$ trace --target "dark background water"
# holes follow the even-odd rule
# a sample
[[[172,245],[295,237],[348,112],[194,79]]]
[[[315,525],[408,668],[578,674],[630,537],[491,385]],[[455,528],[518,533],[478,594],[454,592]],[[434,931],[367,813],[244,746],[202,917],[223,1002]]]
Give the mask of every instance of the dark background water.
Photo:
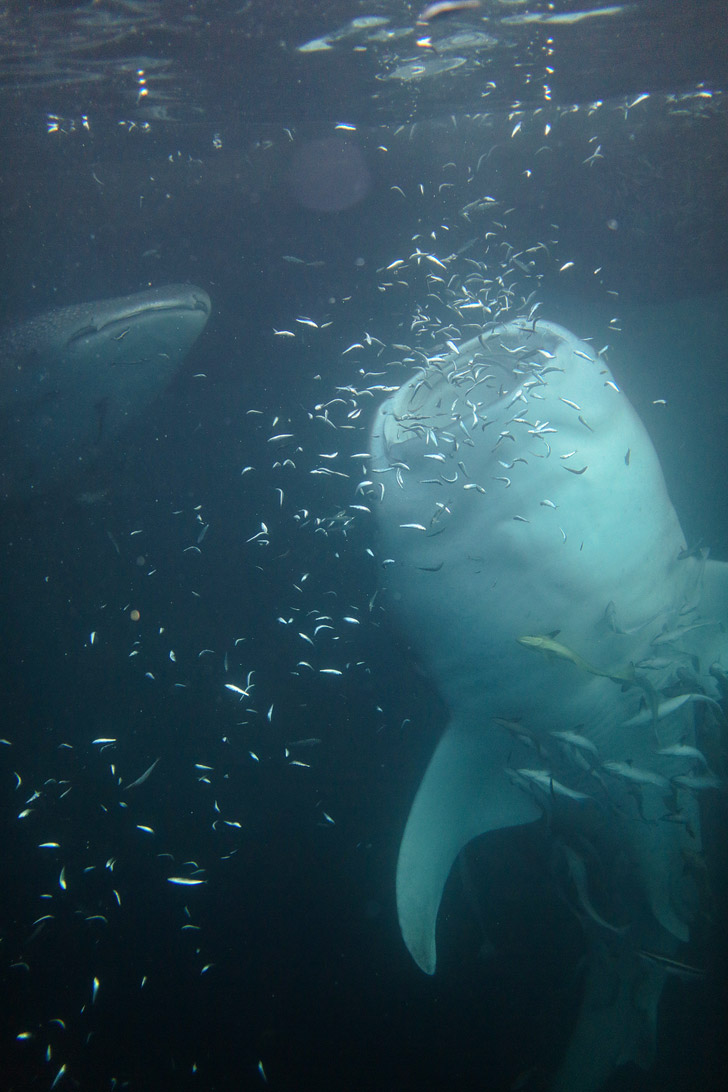
[[[4,52],[5,125],[0,190],[2,312],[7,324],[57,305],[188,279],[211,293],[213,318],[172,386],[91,473],[2,506],[2,700],[1,755],[2,877],[0,889],[0,1089],[46,1089],[64,1064],[59,1088],[263,1088],[296,1089],[511,1089],[526,1072],[537,1089],[560,1059],[578,1005],[584,940],[552,873],[545,828],[509,831],[472,846],[449,882],[440,916],[438,975],[418,972],[399,937],[393,890],[397,848],[409,807],[445,715],[374,597],[379,573],[366,513],[347,526],[337,515],[352,502],[373,399],[348,431],[333,431],[313,409],[381,364],[377,348],[341,355],[366,335],[409,345],[411,317],[429,289],[415,261],[403,283],[382,291],[386,266],[420,248],[479,259],[491,224],[515,248],[548,243],[539,262],[541,313],[610,348],[611,367],[653,436],[687,538],[728,559],[725,492],[727,162],[723,27],[709,6],[644,6],[620,29],[610,20],[578,49],[565,30],[488,25],[501,42],[492,59],[466,49],[462,78],[375,79],[407,62],[413,46],[343,37],[330,66],[302,71],[298,44],[388,6],[293,13],[282,6],[243,5],[245,30],[217,6],[187,5],[188,20],[173,24],[165,4],[147,7],[159,19],[148,27],[132,5],[49,5],[45,13],[11,6]],[[619,1071],[613,1089],[715,1088],[724,1070],[725,954],[718,938],[705,956],[714,972],[706,985],[669,982],[661,1004],[658,1058],[654,1072]],[[147,110],[131,60],[153,73],[153,48],[176,61],[166,119]],[[705,836],[715,869],[717,922],[725,908],[724,798],[709,802]],[[544,35],[556,34],[558,94],[543,98]],[[192,859],[206,872],[204,886],[169,886]],[[334,619],[314,650],[296,634],[315,629],[312,612]],[[343,478],[310,474],[335,450]],[[255,671],[250,701],[239,702],[223,684],[241,684]],[[158,757],[149,781],[124,795],[117,782],[138,777]],[[658,50],[635,64],[631,46],[639,33]],[[18,46],[51,34],[41,63]],[[88,83],[57,75],[71,56]],[[491,210],[460,211],[488,194],[500,203]],[[343,671],[341,676],[313,675],[300,660]],[[281,431],[296,436],[282,451],[267,440]],[[391,25],[411,22],[414,9],[402,5]],[[267,525],[269,545],[248,541]],[[502,91],[481,97],[490,78]]]

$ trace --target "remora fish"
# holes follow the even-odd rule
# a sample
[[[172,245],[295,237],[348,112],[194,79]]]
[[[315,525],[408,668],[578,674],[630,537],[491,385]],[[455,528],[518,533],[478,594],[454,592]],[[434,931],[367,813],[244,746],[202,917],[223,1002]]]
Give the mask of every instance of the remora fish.
[[[582,858],[568,845],[563,844],[562,848],[568,867],[568,871],[574,885],[580,904],[589,917],[599,926],[620,935],[624,935],[630,926],[617,927],[605,920],[596,910],[593,905],[589,894],[586,867]]]
[[[127,296],[53,309],[8,330],[0,338],[0,496],[20,495],[38,491],[93,462],[95,454],[123,431],[170,381],[208,320],[212,304],[205,290],[191,285],[172,284]]]
[[[623,668],[609,671],[603,670],[588,662],[577,653],[546,635],[527,635],[517,638],[517,642],[527,648],[543,653],[549,657],[565,660],[572,663],[581,670],[596,676],[610,679],[621,684],[625,687],[636,686],[644,690],[649,706],[644,722],[651,719],[654,724],[658,718],[658,705],[656,693],[650,681],[635,672],[634,665],[630,663]]]
[[[706,970],[671,958],[660,953],[644,949],[640,949],[637,954],[644,961],[660,968],[669,974],[677,977],[685,981],[698,981],[706,978]]]
[[[526,635],[517,638],[518,643],[528,648],[572,663],[581,670],[594,675],[625,683],[635,683],[635,669],[630,665],[620,670],[606,671],[596,667],[587,661],[574,651],[563,645],[547,635]]]

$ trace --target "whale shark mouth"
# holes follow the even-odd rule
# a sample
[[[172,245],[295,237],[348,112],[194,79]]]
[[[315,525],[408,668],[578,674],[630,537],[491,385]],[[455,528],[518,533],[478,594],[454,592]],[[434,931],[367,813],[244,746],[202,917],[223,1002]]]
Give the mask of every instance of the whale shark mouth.
[[[198,325],[199,317],[204,316],[203,326],[211,311],[210,299],[205,291],[189,286],[167,286],[161,289],[155,289],[129,297],[123,297],[116,300],[102,301],[98,304],[96,313],[92,312],[92,321],[86,325],[80,325],[65,339],[68,347],[77,342],[97,334],[101,338],[117,338],[119,330],[150,320],[176,318],[183,321],[189,316],[192,326]],[[60,309],[56,316],[56,321],[60,326],[64,315],[70,309]]]

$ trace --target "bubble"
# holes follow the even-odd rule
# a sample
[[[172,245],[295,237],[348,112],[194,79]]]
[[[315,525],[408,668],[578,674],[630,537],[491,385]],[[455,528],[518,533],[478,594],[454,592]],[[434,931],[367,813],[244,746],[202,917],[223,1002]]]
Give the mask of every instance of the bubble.
[[[340,211],[351,207],[366,197],[371,185],[371,176],[360,148],[349,141],[336,138],[327,138],[309,142],[298,149],[294,155],[289,170],[289,186],[294,197],[303,207],[317,211],[330,212]]]

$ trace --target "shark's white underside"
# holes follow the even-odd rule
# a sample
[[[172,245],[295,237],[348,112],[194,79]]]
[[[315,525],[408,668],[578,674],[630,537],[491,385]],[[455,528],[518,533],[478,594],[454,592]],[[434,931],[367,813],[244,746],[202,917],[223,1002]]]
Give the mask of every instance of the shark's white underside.
[[[697,797],[687,790],[632,783],[601,768],[604,762],[626,763],[668,779],[693,767],[684,760],[655,755],[658,746],[694,741],[695,705],[687,703],[671,715],[638,728],[623,726],[636,712],[673,692],[680,667],[698,674],[694,685],[715,694],[710,664],[727,658],[721,621],[728,616],[727,567],[688,552],[648,433],[603,361],[588,344],[551,322],[514,322],[488,331],[431,363],[382,404],[372,429],[372,471],[386,488],[376,508],[382,555],[394,559],[384,578],[390,612],[450,710],[450,718],[415,798],[402,840],[397,871],[397,902],[403,938],[420,968],[433,974],[436,963],[435,925],[443,889],[456,855],[472,839],[491,830],[531,822],[556,805],[574,828],[604,822],[635,861],[645,905],[644,931],[631,940],[634,949],[662,934],[668,944],[687,940],[695,903],[685,876],[684,853],[700,849]],[[598,1087],[613,1064],[645,1053],[632,1042],[626,1010],[613,1015],[613,1034],[583,1014],[574,1042],[579,1058],[593,1040],[614,1041],[584,1087]],[[555,635],[559,644],[607,674],[597,675],[557,656],[548,658],[518,644],[523,635]],[[592,799],[580,802],[536,789],[514,771],[546,767],[558,782]],[[619,982],[638,977],[649,1000],[644,1006],[646,1023],[652,1021],[663,978],[633,961]],[[552,731],[574,730],[597,747],[596,762],[554,740]],[[611,678],[660,653],[667,665],[637,674],[634,686]]]

